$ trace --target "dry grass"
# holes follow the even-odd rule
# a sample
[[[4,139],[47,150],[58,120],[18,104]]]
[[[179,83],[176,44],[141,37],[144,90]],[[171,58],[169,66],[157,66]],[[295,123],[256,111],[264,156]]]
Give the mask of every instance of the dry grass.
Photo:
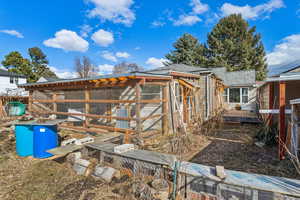
[[[259,147],[254,144],[254,137],[259,128],[254,125],[225,125],[222,129],[217,129],[211,133],[211,135],[204,136],[207,140],[205,146],[201,145],[197,153],[189,160],[196,163],[213,166],[220,165],[224,166],[227,169],[268,175],[275,176],[280,176],[299,179],[300,178],[292,164],[289,160],[279,161],[278,157],[277,146],[269,147],[271,146]]]

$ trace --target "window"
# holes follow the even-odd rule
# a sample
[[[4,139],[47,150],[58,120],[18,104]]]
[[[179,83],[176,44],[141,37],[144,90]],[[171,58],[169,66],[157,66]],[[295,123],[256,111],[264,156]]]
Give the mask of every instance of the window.
[[[230,88],[229,91],[229,102],[232,103],[240,103],[240,88]]]
[[[227,87],[224,91],[223,96],[225,102],[228,102],[228,89]]]
[[[16,76],[14,80],[16,85],[17,83],[18,85],[19,81],[18,76],[17,78]]]
[[[248,103],[248,88],[241,88],[242,90],[242,103]]]

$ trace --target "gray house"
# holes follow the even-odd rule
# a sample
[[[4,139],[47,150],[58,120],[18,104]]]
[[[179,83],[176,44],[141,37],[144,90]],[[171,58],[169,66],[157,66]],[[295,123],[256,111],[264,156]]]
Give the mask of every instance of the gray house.
[[[223,80],[223,83],[228,87],[224,91],[223,95],[224,99],[224,103],[226,104],[228,109],[233,109],[237,106],[240,106],[242,110],[247,110],[251,111],[256,109],[256,95],[257,87],[261,84],[258,82],[256,82],[256,75],[255,70],[238,71],[232,72],[228,72],[225,67],[211,68],[198,67],[181,64],[175,64],[167,66],[148,71],[149,72],[161,73],[165,73],[169,71],[177,71],[190,73],[197,74],[206,74],[207,77],[209,77],[209,74],[213,74],[217,77]],[[209,88],[209,81],[206,81],[206,88]],[[207,99],[213,99],[213,96]]]
[[[256,82],[256,79],[255,70],[239,71],[231,72],[227,72],[225,67],[221,67],[219,68],[210,68],[209,70],[211,71],[223,80],[225,85],[229,88],[224,89],[224,100],[227,104],[229,109],[235,108],[237,106],[241,106],[242,111],[243,110],[255,110],[256,108],[256,103],[255,105],[256,97],[256,93],[258,85]]]

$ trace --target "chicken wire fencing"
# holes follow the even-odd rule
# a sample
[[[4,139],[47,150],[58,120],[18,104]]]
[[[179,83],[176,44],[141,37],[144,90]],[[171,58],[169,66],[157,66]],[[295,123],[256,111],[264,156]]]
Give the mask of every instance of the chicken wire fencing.
[[[135,86],[126,86],[128,87],[114,88],[105,88],[89,90],[89,100],[92,101],[88,103],[89,114],[100,117],[88,117],[90,125],[103,125],[121,128],[135,129],[136,125],[136,102],[135,104],[136,96]],[[87,118],[83,115],[87,113],[87,103],[83,102],[61,102],[65,100],[75,100],[82,101],[86,100],[86,91],[82,90],[68,90],[64,91],[55,91],[57,103],[56,101],[56,119],[64,119],[67,121],[82,125]],[[49,91],[34,91],[33,96],[33,109],[36,111],[41,111],[39,115],[50,115],[50,113],[54,111],[54,103],[48,103],[42,100],[53,100],[53,91],[47,90]],[[162,100],[162,86],[156,85],[143,85],[141,88],[141,93],[140,100]],[[144,118],[150,117],[154,115],[162,114],[162,103],[154,103],[149,102],[145,103],[140,103],[140,107],[141,117]],[[161,123],[159,118],[149,118],[149,120],[142,120],[142,130],[147,131],[145,130],[161,129]],[[91,102],[94,100],[104,100],[101,102]],[[119,117],[128,119],[122,120],[115,119]],[[70,115],[71,112],[75,115]]]

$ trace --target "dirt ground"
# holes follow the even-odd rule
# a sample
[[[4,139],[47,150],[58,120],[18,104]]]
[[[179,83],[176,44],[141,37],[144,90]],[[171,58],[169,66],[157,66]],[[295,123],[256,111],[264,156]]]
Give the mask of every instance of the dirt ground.
[[[120,182],[114,181],[110,184],[105,183],[100,180],[93,179],[95,178],[76,175],[70,164],[64,162],[60,162],[49,160],[41,160],[30,158],[22,158],[16,155],[15,150],[15,141],[12,133],[4,131],[0,131],[0,199],[3,200],[102,200],[133,199],[131,196],[129,197],[128,189],[124,190],[124,188],[130,188],[129,184],[131,184],[130,180],[125,182]]]
[[[276,146],[271,147],[269,146],[259,147],[254,144],[254,137],[259,127],[254,125],[234,125],[233,124],[221,126],[223,127],[212,132],[207,136],[198,136],[198,138],[201,142],[197,145],[193,147],[193,153],[188,154],[186,159],[192,162],[212,166],[221,165],[228,169],[247,172],[254,173],[291,178],[300,179],[300,175],[296,171],[290,160],[279,161],[278,156],[278,152]]]
[[[0,200],[79,200],[133,199],[131,190],[132,186],[132,180],[128,179],[123,182],[112,181],[111,185],[91,177],[77,176],[69,163],[46,160],[39,160],[31,158],[21,158],[16,155],[15,150],[15,140],[12,132],[4,131],[0,131]],[[191,135],[192,139],[191,150],[180,156],[185,160],[201,164],[212,166],[221,165],[228,169],[269,175],[300,179],[290,161],[279,161],[277,158],[277,152],[276,147],[259,147],[254,144],[254,136],[258,127],[251,125],[226,125],[206,135],[196,134]],[[160,138],[153,139],[156,147],[160,147],[165,150],[166,145],[157,145],[164,140]]]

